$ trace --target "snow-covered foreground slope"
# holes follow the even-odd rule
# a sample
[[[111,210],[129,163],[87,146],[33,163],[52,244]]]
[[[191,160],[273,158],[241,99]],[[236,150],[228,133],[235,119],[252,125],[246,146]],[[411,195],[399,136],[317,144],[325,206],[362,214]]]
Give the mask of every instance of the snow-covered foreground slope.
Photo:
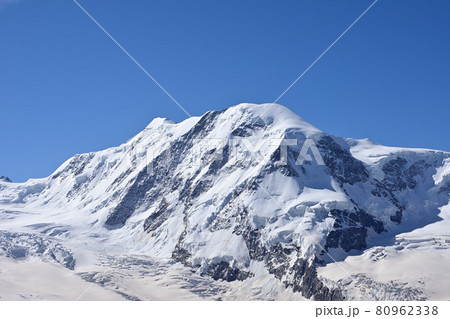
[[[246,299],[291,299],[312,298],[316,300],[367,299],[445,299],[449,294],[433,284],[421,285],[423,278],[434,278],[448,260],[450,179],[450,153],[431,150],[384,147],[369,140],[342,139],[322,132],[282,106],[241,104],[222,111],[215,111],[177,123],[158,118],[125,144],[99,152],[77,155],[67,161],[49,177],[18,183],[0,180],[0,254],[16,259],[45,261],[56,264],[97,286],[117,287],[117,292],[131,299],[193,299],[197,298]],[[165,278],[190,278],[180,293],[176,288],[176,280],[169,280],[176,292],[155,296],[146,292],[147,282]],[[145,263],[122,262],[137,259],[154,259],[154,270]],[[129,273],[130,281],[121,285],[120,269]],[[200,287],[196,294],[195,285],[217,287],[208,293]],[[421,267],[415,260],[429,259],[430,267]],[[396,276],[395,265],[403,265],[397,270],[406,276]],[[403,269],[409,262],[418,266]],[[379,294],[380,286],[390,293]],[[164,267],[170,270],[158,273]]]

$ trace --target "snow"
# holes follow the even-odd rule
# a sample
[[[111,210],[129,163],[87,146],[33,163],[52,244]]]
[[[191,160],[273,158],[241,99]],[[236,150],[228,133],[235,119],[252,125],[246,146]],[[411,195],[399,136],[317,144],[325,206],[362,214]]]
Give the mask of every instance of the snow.
[[[328,189],[313,189],[305,187],[301,193],[298,200],[301,203],[310,205],[314,205],[318,203],[326,201],[327,202],[346,202],[347,198],[344,193],[340,192],[336,192]]]
[[[450,274],[447,269],[450,262],[450,203],[440,208],[442,221],[435,222],[409,232],[398,234],[393,245],[371,247],[362,254],[355,256],[347,256],[344,261],[328,264],[324,267],[319,267],[318,274],[334,282],[343,281],[348,288],[346,292],[349,299],[380,300],[414,300],[419,298],[434,300],[448,300],[450,296]],[[377,285],[378,293],[369,289]],[[405,292],[411,294],[405,296]]]
[[[238,117],[242,118],[249,117],[250,120],[256,121],[261,118],[266,123],[268,123],[275,127],[280,131],[286,130],[291,128],[300,129],[308,138],[314,134],[322,132],[321,131],[282,105],[270,103],[260,104],[243,103],[228,109],[222,116],[226,118],[231,122],[234,118]]]
[[[356,158],[363,162],[367,164],[373,164],[377,163],[381,160],[391,155],[397,154],[403,152],[407,152],[416,154],[419,153],[421,154],[426,153],[432,153],[437,152],[429,149],[417,148],[409,148],[393,147],[380,145],[376,143],[369,139],[363,139],[359,140],[350,138],[348,138],[344,140],[346,141],[350,147],[351,154]]]
[[[225,261],[229,262],[233,260],[243,265],[248,264],[250,261],[248,255],[248,250],[241,236],[231,235],[225,230],[220,230],[209,234],[208,232],[193,233],[187,238],[186,243],[189,246],[196,246],[197,253],[195,258],[193,260],[194,264],[201,265],[203,260],[213,261],[216,262]]]
[[[88,283],[71,272],[54,264],[44,263],[36,261],[15,261],[8,258],[0,257],[0,300],[8,300],[12,301],[17,300],[76,300],[80,295],[89,285]],[[86,292],[83,300],[124,300],[124,297],[95,285]]]
[[[422,298],[433,300],[449,300],[450,294],[448,288],[450,284],[450,274],[447,266],[450,262],[450,255],[447,249],[443,250],[435,249],[429,247],[425,250],[408,249],[399,251],[391,247],[385,248],[375,247],[358,256],[349,256],[343,262],[331,263],[318,269],[319,275],[334,281],[343,280],[349,287],[347,291],[349,299],[380,300],[408,300],[408,296],[404,295],[406,288],[418,290]],[[411,300],[417,300],[417,296],[411,294]],[[377,285],[377,291],[370,289]],[[348,278],[347,271],[352,277]],[[364,280],[357,280],[363,276]]]
[[[438,168],[437,167],[436,174],[432,176],[434,180],[436,185],[440,184],[441,183],[445,180],[450,178],[448,178],[450,175],[450,158],[444,161],[444,165]]]

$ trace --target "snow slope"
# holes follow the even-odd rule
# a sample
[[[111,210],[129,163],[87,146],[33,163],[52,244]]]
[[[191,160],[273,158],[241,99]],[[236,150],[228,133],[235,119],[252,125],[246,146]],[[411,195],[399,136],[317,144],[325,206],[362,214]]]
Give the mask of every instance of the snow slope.
[[[349,266],[354,258],[360,258],[382,247],[388,251],[413,250],[416,254],[437,252],[435,263],[447,256],[450,185],[450,154],[442,151],[385,147],[368,140],[344,139],[326,134],[280,105],[241,104],[222,111],[215,111],[177,123],[161,118],[154,119],[142,132],[120,146],[97,152],[77,155],[68,160],[47,178],[30,180],[24,183],[11,183],[0,180],[0,254],[17,259],[38,258],[76,270],[98,264],[101,255],[117,256],[128,255],[150,256],[164,263],[178,262],[194,271],[197,275],[223,282],[231,291],[238,285],[243,299],[262,298],[292,299],[301,296],[318,300],[340,300],[344,298],[370,298],[343,284],[341,280],[356,278],[374,262],[370,257],[367,266]],[[408,293],[390,294],[390,298],[445,298],[445,293],[435,293],[434,287],[422,287],[420,292],[410,292],[401,282],[400,287]],[[377,289],[376,277],[358,281],[358,285],[370,285],[364,289]],[[395,264],[393,254],[385,254]],[[259,289],[250,288],[257,282]],[[437,270],[431,266],[430,275]]]

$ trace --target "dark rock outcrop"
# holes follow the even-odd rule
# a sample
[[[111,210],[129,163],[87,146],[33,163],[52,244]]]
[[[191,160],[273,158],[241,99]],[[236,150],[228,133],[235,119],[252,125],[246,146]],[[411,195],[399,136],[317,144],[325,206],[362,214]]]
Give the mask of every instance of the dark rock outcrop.
[[[352,156],[349,151],[345,150],[344,148],[334,141],[332,137],[325,135],[316,144],[322,156],[326,166],[332,176],[342,184],[346,183],[352,185],[359,182],[366,182],[369,178],[369,174],[363,163]]]
[[[221,261],[219,262],[208,266],[208,269],[206,273],[203,273],[211,276],[215,280],[220,280],[218,279],[224,280],[228,282],[236,281],[237,280],[242,281],[253,275],[249,272],[240,270],[240,269],[235,267],[231,267],[229,263],[225,261]]]
[[[9,178],[5,176],[1,176],[0,179],[0,181],[11,183],[13,182],[9,179]]]
[[[360,250],[367,247],[366,241],[367,233],[367,228],[373,228],[376,233],[380,233],[384,231],[383,223],[372,216],[361,210],[352,211],[352,212],[335,209],[330,211],[330,215],[335,218],[334,228],[327,236],[325,248],[336,248],[340,247],[347,252],[353,249],[356,250]]]

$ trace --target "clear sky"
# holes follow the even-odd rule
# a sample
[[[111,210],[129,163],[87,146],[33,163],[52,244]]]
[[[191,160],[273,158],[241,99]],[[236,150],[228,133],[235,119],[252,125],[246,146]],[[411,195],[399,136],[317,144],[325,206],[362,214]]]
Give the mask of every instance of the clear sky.
[[[0,0],[0,173],[18,181],[47,176],[73,154],[95,151],[123,143],[141,130],[155,117],[167,117],[177,122],[187,117],[71,0]],[[211,109],[220,109],[243,102],[263,103],[274,101],[316,57],[348,27],[370,4],[372,0],[251,0],[160,1],[138,0],[78,0],[192,115],[200,115]],[[450,104],[450,0],[380,0],[279,102],[322,130],[338,136],[360,138],[368,137],[379,143],[394,146],[433,148],[450,151],[449,126]]]

